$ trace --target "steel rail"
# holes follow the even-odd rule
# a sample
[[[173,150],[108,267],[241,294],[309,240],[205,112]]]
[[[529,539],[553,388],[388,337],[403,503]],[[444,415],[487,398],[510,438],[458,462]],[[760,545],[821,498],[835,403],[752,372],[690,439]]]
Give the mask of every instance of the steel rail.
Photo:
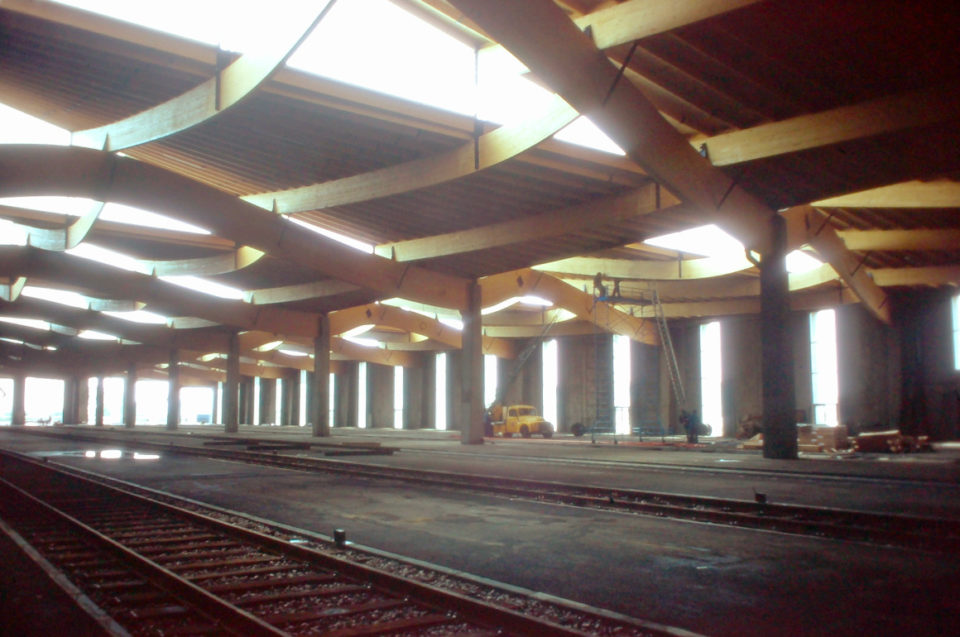
[[[513,478],[504,478],[430,470],[375,466],[321,458],[181,445],[143,441],[130,441],[123,444],[185,454],[309,471],[320,471],[373,479],[402,480],[444,488],[497,494],[514,498],[617,511],[794,534],[960,554],[960,521],[909,515],[875,513],[837,508],[786,504],[605,487]],[[87,440],[103,442],[101,437],[71,432],[69,436]]]
[[[591,633],[534,617],[461,594],[395,575],[385,571],[337,557],[254,530],[237,526],[216,518],[79,476],[73,471],[65,472],[47,463],[4,450],[0,451],[4,463],[12,459],[37,470],[43,470],[83,482],[108,491],[114,496],[114,504],[125,498],[214,529],[231,537],[282,555],[341,573],[347,577],[372,583],[375,587],[387,593],[409,598],[442,612],[456,611],[457,617],[475,624],[518,635],[535,635],[548,634],[563,637],[582,637]],[[24,496],[35,500],[53,514],[66,515],[71,523],[127,557],[136,558],[134,552],[72,517],[24,491]],[[638,621],[620,623],[619,629],[635,629],[635,634],[670,635],[690,634],[685,631]],[[258,632],[253,628],[240,630],[241,634],[284,634],[264,622],[264,626],[274,631],[269,633]],[[159,569],[158,576],[178,576],[158,565],[144,567]],[[185,579],[191,590],[186,591],[187,596],[194,594],[193,588],[201,589]],[[616,625],[618,621],[604,617],[609,624]],[[84,492],[92,499],[93,488]],[[10,486],[22,492],[18,486]]]

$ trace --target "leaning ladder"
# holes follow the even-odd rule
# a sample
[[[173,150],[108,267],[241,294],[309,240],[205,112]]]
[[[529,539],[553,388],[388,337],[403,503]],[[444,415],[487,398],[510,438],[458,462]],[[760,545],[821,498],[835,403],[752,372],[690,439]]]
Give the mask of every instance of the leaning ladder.
[[[653,289],[653,306],[662,347],[668,368],[671,385],[678,409],[682,409],[685,405],[685,392],[674,348],[658,292]]]
[[[503,400],[507,391],[512,385],[523,369],[527,361],[536,349],[545,339],[547,335],[557,321],[559,314],[554,312],[551,320],[544,325],[539,335],[528,342],[526,346],[518,356],[512,368],[506,383],[498,383],[498,386],[495,398],[495,403],[503,404]]]

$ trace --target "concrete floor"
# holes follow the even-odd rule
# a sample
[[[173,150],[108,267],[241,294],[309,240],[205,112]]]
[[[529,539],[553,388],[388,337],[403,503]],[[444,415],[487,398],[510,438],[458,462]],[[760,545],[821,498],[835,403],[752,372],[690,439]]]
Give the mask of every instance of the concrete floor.
[[[382,481],[315,474],[161,453],[157,459],[134,460],[131,454],[111,460],[83,456],[93,445],[18,434],[2,429],[0,446],[49,455],[50,459],[322,533],[343,527],[354,542],[709,635],[809,635],[960,634],[960,558],[951,556],[527,502]],[[500,476],[543,478],[567,482],[752,499],[753,489],[763,490],[773,502],[798,502],[960,519],[959,453],[948,449],[903,457],[867,456],[807,458],[792,462],[764,460],[759,453],[735,451],[726,440],[694,450],[565,438],[550,440],[500,440],[481,446],[465,446],[449,433],[338,430],[334,441],[377,441],[398,450],[393,456],[353,456],[344,460]],[[243,428],[239,436],[306,440],[307,432],[301,428]],[[139,427],[133,432],[107,428],[106,434],[121,439],[173,440],[163,429]],[[181,428],[174,439],[200,445],[205,435],[221,435],[219,427]]]

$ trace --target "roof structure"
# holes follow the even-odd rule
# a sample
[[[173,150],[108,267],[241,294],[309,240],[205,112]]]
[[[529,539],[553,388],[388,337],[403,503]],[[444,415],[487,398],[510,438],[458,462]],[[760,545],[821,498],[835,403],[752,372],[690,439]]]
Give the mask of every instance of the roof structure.
[[[181,350],[185,382],[219,377],[229,332],[240,331],[243,362],[268,375],[275,367],[312,368],[308,357],[284,356],[279,350],[310,354],[320,313],[330,318],[333,358],[411,365],[411,352],[458,348],[461,334],[446,321],[468,305],[468,285],[479,282],[484,308],[525,294],[546,298],[553,308],[516,306],[484,315],[484,352],[515,356],[515,338],[535,336],[556,319],[555,334],[588,333],[599,327],[656,343],[641,306],[597,306],[593,282],[617,283],[624,296],[655,288],[668,318],[759,312],[758,272],[746,258],[707,258],[643,244],[651,237],[715,222],[757,255],[769,249],[771,216],[786,218],[789,245],[818,257],[824,266],[791,277],[791,302],[797,310],[859,301],[886,323],[898,289],[960,283],[960,68],[953,56],[960,15],[939,2],[736,0],[396,0],[396,4],[476,47],[478,58],[504,48],[529,68],[529,78],[557,94],[546,110],[527,121],[500,126],[327,79],[285,65],[327,9],[290,21],[279,45],[242,55],[42,0],[5,0],[0,7],[0,101],[72,132],[73,146],[0,145],[0,197],[65,195],[134,206],[205,228],[209,235],[135,226],[100,219],[100,203],[78,218],[4,204],[0,214],[24,233],[26,245],[0,245],[0,316],[46,320],[48,331],[0,323],[4,365],[85,365],[103,370],[133,358],[162,375],[172,346]],[[551,136],[582,113],[625,151],[623,157],[558,141]],[[170,275],[193,275],[241,290],[243,298],[221,299],[166,281]],[[66,252],[85,243],[133,257],[137,272]],[[86,307],[70,307],[22,294],[26,285],[71,290],[86,300]],[[103,312],[146,309],[169,318],[164,325],[133,324]],[[355,250],[312,229],[331,231],[374,245],[373,254]],[[361,347],[341,337],[364,326],[380,347]],[[77,339],[86,328],[120,337],[120,345]]]

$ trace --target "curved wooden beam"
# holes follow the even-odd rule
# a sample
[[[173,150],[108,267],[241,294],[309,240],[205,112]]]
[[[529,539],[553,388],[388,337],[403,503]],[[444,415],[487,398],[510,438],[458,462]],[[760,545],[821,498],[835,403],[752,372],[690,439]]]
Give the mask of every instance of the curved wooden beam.
[[[87,213],[75,219],[64,228],[42,228],[21,224],[16,224],[27,232],[27,244],[41,249],[62,251],[74,248],[82,242],[87,236],[105,207],[105,202],[96,202]]]
[[[336,0],[329,0],[323,9],[311,19],[286,18],[271,27],[283,31],[276,39],[270,40],[270,46],[256,52],[242,55],[212,78],[192,89],[170,100],[124,119],[100,127],[73,132],[72,139],[74,145],[111,151],[121,150],[153,141],[190,128],[210,119],[246,98],[283,65],[331,9]],[[311,4],[293,3],[314,13]]]
[[[380,304],[370,304],[365,306],[359,306],[329,313],[331,334],[341,334],[361,325],[369,324],[391,327],[412,333],[420,334],[439,343],[458,349],[462,348],[462,332],[433,318],[392,306]],[[516,358],[516,351],[510,343],[496,338],[484,337],[482,345],[484,353],[494,354],[503,358]]]
[[[616,309],[609,304],[596,301],[592,295],[581,291],[548,274],[531,269],[523,269],[483,278],[480,282],[483,307],[489,307],[515,296],[535,295],[548,300],[606,331],[627,336],[637,341],[652,344],[660,344],[657,328],[653,321],[636,318]]]
[[[138,260],[145,271],[155,276],[178,276],[182,275],[201,276],[209,276],[234,272],[254,264],[265,256],[265,252],[246,246],[241,246],[235,251],[210,257],[176,260]]]
[[[437,306],[459,309],[465,306],[467,280],[360,252],[215,189],[166,170],[127,158],[88,149],[34,145],[1,145],[0,150],[0,196],[61,195],[120,202],[147,209],[206,228],[215,234],[318,272],[318,279],[326,276],[352,283],[389,297],[401,297]]]
[[[302,284],[245,291],[243,300],[256,305],[265,305],[290,302],[324,297],[353,292],[360,290],[358,286],[334,280],[328,280]]]
[[[530,0],[520,3],[509,0],[450,0],[451,4],[463,11],[580,112],[588,117],[644,169],[688,204],[694,205],[710,220],[722,226],[749,248],[766,254],[773,247],[769,221],[774,211],[701,156],[676,129],[672,127],[642,93],[629,82],[619,81],[618,72],[586,34],[582,33],[552,0]]]
[[[292,189],[245,196],[243,199],[260,207],[284,214],[315,210],[364,201],[411,191],[457,179],[499,164],[533,147],[548,138],[578,117],[578,113],[559,97],[554,96],[549,109],[532,120],[498,128],[450,151],[365,173],[335,180]]]
[[[661,261],[614,259],[591,257],[576,257],[534,266],[535,270],[557,273],[561,276],[569,274],[592,277],[599,273],[608,278],[643,280],[671,280],[676,281],[711,278],[748,270],[754,267],[744,256],[739,254],[728,257],[715,257],[670,261]]]
[[[10,302],[16,301],[19,297],[27,281],[26,277],[4,277],[0,278],[0,299]]]

